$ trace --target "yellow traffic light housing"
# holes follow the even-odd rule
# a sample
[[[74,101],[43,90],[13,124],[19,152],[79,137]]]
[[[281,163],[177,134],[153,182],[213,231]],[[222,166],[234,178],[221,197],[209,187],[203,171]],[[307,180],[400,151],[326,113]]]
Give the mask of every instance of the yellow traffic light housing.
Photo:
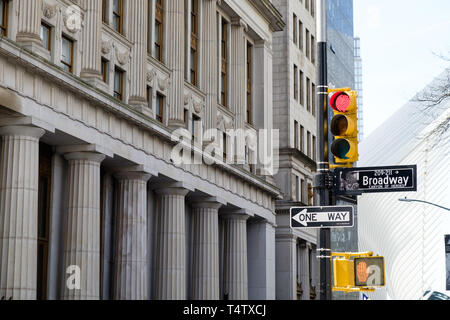
[[[343,89],[337,89],[329,90],[329,93],[333,93],[330,100],[330,105],[334,114],[330,124],[330,130],[334,138],[334,140],[331,145],[330,150],[334,157],[337,166],[343,166],[352,167],[353,163],[359,160],[358,147],[358,139],[357,96],[357,92],[353,91],[348,88]]]
[[[333,262],[333,291],[354,292],[360,292],[364,291],[369,292],[373,292],[375,288],[385,286],[385,276],[384,257],[378,256],[374,257],[372,252],[360,253],[337,253],[333,252],[330,256],[334,257]]]

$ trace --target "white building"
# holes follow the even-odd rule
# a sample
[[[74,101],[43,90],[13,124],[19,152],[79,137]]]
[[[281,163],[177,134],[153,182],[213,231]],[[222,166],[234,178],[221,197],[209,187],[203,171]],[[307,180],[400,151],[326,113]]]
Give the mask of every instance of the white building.
[[[313,176],[316,170],[317,140],[317,122],[316,95],[317,72],[316,27],[316,1],[308,0],[299,1],[283,0],[274,0],[273,4],[286,19],[286,27],[283,32],[274,33],[274,115],[274,128],[279,130],[280,139],[279,150],[279,170],[274,178],[283,195],[283,200],[276,203],[277,220],[276,237],[276,271],[277,299],[295,299],[308,300],[318,298],[318,265],[316,257],[317,237],[317,230],[291,230],[290,225],[290,208],[294,206],[305,206],[317,204],[312,185]]]
[[[171,137],[173,130],[183,128],[194,137],[197,155],[205,154],[203,147],[211,144],[219,148],[216,154],[219,160],[233,151],[227,129],[246,129],[253,134],[262,129],[271,130],[273,113],[272,68],[274,33],[284,28],[282,17],[269,0],[191,0],[187,1],[139,0],[0,0],[0,126],[1,146],[0,169],[0,298],[33,299],[275,299],[275,201],[282,195],[271,178],[263,175],[260,168],[249,161],[255,154],[251,138],[245,140],[245,159],[238,165],[224,162],[176,165],[171,154],[175,144]],[[200,120],[204,129],[220,129],[216,139],[208,135],[201,145],[202,127],[195,126]],[[80,286],[71,281],[79,276]]]
[[[423,200],[449,208],[450,204],[450,160],[449,153],[450,141],[448,132],[439,139],[429,133],[450,116],[450,101],[444,101],[431,111],[423,111],[427,104],[413,99],[398,111],[361,143],[359,166],[408,165],[418,165],[418,192],[406,193],[394,193],[366,194],[358,198],[358,224],[359,250],[370,251],[385,257],[386,271],[386,287],[370,295],[375,299],[421,299],[426,290],[430,290],[450,294],[446,289],[446,278],[450,272],[450,267],[446,262],[445,235],[450,235],[450,215],[447,211],[431,205],[414,202],[410,203],[400,202],[400,198]],[[442,85],[442,81],[447,81],[450,70],[446,70],[427,87],[424,92]]]

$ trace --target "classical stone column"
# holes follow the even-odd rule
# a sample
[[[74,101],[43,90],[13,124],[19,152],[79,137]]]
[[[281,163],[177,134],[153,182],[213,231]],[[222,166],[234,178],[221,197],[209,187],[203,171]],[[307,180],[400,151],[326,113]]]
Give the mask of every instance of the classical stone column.
[[[220,215],[224,223],[224,276],[223,274],[224,282],[224,294],[227,295],[229,300],[248,300],[247,247],[247,222],[248,216],[243,214],[227,214]]]
[[[81,56],[81,71],[80,76],[88,81],[102,80],[101,71],[101,45],[102,11],[102,0],[83,0],[83,4],[85,9],[82,47],[83,53]]]
[[[18,0],[18,11],[19,15],[18,20],[16,41],[21,44],[26,45],[30,45],[34,44],[42,46],[42,41],[40,37],[40,31],[42,11],[42,0]]]
[[[130,39],[134,44],[131,51],[131,56],[130,71],[131,79],[129,104],[138,106],[147,105],[146,88],[146,69],[148,26],[148,0],[134,0],[129,2],[130,6],[130,26],[129,33]]]
[[[297,263],[296,258],[296,237],[288,230],[280,228],[281,229],[276,230],[276,300],[296,300],[296,284],[297,276],[296,267]]]
[[[145,300],[147,297],[147,182],[150,178],[150,174],[137,171],[122,171],[114,175],[118,180],[116,224],[117,222],[116,237],[115,274],[114,299],[119,300]]]
[[[201,88],[206,95],[205,104],[205,117],[204,121],[206,130],[216,128],[218,92],[217,74],[218,70],[218,61],[217,26],[217,0],[206,0],[201,2],[202,4],[202,34],[201,41],[202,45],[201,78]],[[205,137],[208,141],[212,137]]]
[[[249,300],[275,300],[275,227],[266,220],[255,220],[249,221],[247,225],[247,234],[248,242],[247,246],[248,254],[248,270]]]
[[[183,188],[177,187],[166,187],[155,191],[158,197],[158,207],[156,211],[156,241],[154,287],[155,285],[154,298],[157,300],[182,300],[186,299],[186,253],[185,212],[185,197],[189,191]]]
[[[66,300],[99,300],[100,290],[100,164],[106,156],[96,152],[73,152],[64,154],[68,162],[68,195],[64,253],[63,258],[63,287],[62,298]]]
[[[169,113],[169,126],[174,127],[174,128],[184,126],[184,85],[185,63],[184,59],[185,55],[185,1],[165,1],[167,22],[165,26],[165,30],[166,34],[165,39],[167,40],[165,43],[166,47],[165,54],[166,65],[172,70],[171,83],[171,87],[169,91],[169,95],[167,101]]]
[[[193,210],[192,215],[193,235],[193,251],[192,256],[193,260],[192,275],[192,284],[191,299],[198,300],[219,300],[219,264],[218,211],[222,204],[213,199],[203,198],[194,200],[191,206]]]
[[[39,128],[23,126],[0,127],[0,136],[2,136],[0,166],[0,299],[27,300],[36,300],[37,241],[38,201],[39,139],[46,132]]]
[[[299,272],[299,282],[301,282],[303,292],[301,300],[310,300],[310,275],[309,273],[310,269],[309,252],[309,248],[308,244],[304,243],[300,243],[298,250]]]

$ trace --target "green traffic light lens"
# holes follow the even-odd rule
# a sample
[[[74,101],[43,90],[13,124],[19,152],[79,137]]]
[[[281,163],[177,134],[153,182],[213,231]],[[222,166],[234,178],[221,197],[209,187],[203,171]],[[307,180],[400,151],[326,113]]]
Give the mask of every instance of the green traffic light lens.
[[[338,158],[343,159],[348,159],[350,158],[346,155],[349,153],[351,147],[349,142],[347,140],[343,139],[338,139],[333,142],[331,146],[331,150],[332,154]]]

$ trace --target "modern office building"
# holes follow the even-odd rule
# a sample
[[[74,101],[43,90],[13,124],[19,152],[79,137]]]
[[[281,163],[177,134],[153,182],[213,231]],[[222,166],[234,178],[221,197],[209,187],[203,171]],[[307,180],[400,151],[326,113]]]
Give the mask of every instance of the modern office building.
[[[448,178],[450,174],[450,159],[449,152],[450,140],[448,128],[442,136],[433,132],[435,128],[447,128],[450,115],[450,103],[447,99],[430,108],[428,102],[419,101],[431,93],[442,93],[441,88],[448,85],[450,68],[437,77],[420,93],[388,119],[361,143],[361,151],[360,166],[417,165],[417,192],[400,193],[366,194],[358,198],[359,228],[359,246],[362,251],[371,251],[385,257],[386,286],[369,295],[374,299],[419,300],[429,290],[443,293],[450,296],[448,252],[450,229],[450,215],[448,211],[435,205],[450,208],[450,183]],[[432,203],[410,202],[400,202],[405,198]]]
[[[317,235],[317,230],[293,230],[290,226],[290,208],[294,206],[309,206],[317,203],[312,186],[313,176],[316,170],[317,138],[317,120],[316,97],[317,70],[316,29],[316,1],[312,0],[293,1],[289,0],[274,0],[273,4],[285,18],[286,26],[283,32],[275,33],[273,46],[274,50],[273,61],[274,128],[279,130],[280,141],[279,150],[279,171],[274,177],[284,199],[276,202],[277,221],[276,234],[276,287],[277,299],[299,299],[303,300],[318,299],[318,291]]]
[[[253,158],[256,154],[254,135],[261,130],[271,131],[273,115],[282,111],[278,103],[273,111],[273,79],[272,60],[279,54],[278,39],[273,36],[284,28],[282,17],[269,0],[169,0],[0,0],[0,126],[1,146],[0,169],[0,299],[275,299],[275,227],[278,223],[275,213],[275,201],[283,194]],[[309,164],[297,169],[305,184],[304,193],[314,166],[313,136],[315,131],[312,94],[315,80],[313,7],[300,7],[296,9],[304,20],[305,35],[303,52],[298,51],[297,71],[303,70],[310,91],[301,93],[310,102],[296,105],[298,123],[305,123],[305,149],[292,154]],[[175,162],[173,151],[179,141],[173,138],[177,132],[194,141],[194,150],[182,154],[208,158],[207,148],[213,145],[216,162]],[[245,129],[244,143],[235,149],[228,133],[233,129]],[[311,256],[316,237],[308,235],[305,252]],[[295,147],[290,133],[285,150]],[[221,160],[233,160],[241,151],[243,155],[236,164]],[[203,136],[203,129],[215,129]]]

